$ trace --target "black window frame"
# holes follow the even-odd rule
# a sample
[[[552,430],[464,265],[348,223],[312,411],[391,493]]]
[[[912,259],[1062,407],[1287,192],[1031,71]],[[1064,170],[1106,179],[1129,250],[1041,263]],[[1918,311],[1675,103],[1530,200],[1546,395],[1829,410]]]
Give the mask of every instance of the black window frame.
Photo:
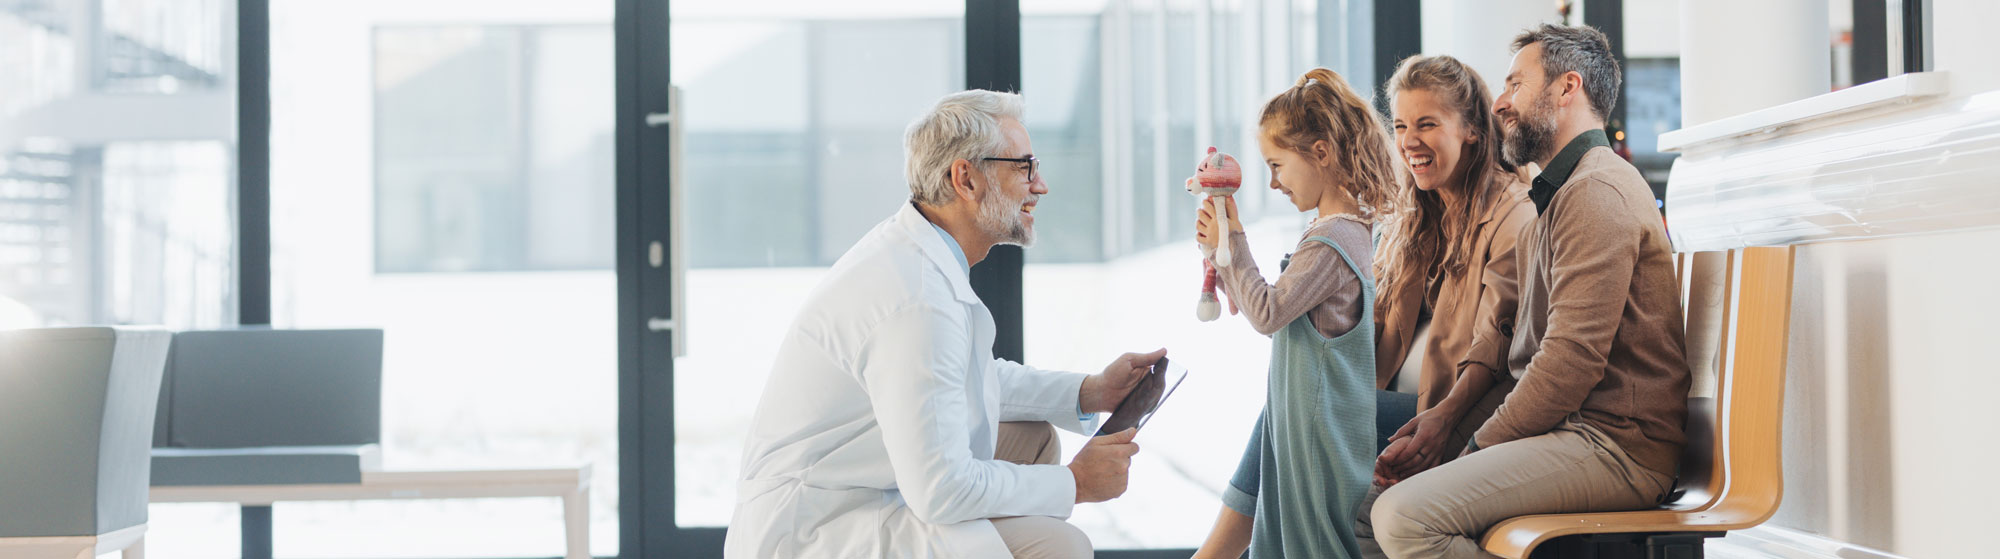
[[[669,127],[646,125],[647,114],[666,112],[670,85],[670,0],[614,0],[616,191],[614,198],[618,337],[620,557],[720,557],[726,528],[678,526],[675,515],[675,489],[672,336],[647,330],[646,316],[670,316],[670,276],[647,262],[648,239],[664,239],[668,225],[664,219],[641,220],[642,216],[671,216],[667,192]],[[242,326],[271,324],[270,0],[237,0],[238,142],[235,198],[238,237],[237,320]],[[1022,91],[1019,0],[965,0],[966,87]],[[972,284],[996,317],[995,356],[1023,361],[1022,284],[1023,254],[1018,247],[1002,246],[972,270]],[[1374,6],[1373,21],[1351,24],[1370,26],[1375,75],[1386,75],[1397,59],[1416,50],[1419,25],[1417,2],[1361,0]],[[245,507],[245,557],[270,557],[270,507]],[[1189,556],[1193,549],[1099,549],[1099,558],[1146,559]],[[1345,5],[1335,0],[1319,0],[1321,14],[1331,14]],[[1190,513],[1200,514],[1213,503],[1190,503]]]

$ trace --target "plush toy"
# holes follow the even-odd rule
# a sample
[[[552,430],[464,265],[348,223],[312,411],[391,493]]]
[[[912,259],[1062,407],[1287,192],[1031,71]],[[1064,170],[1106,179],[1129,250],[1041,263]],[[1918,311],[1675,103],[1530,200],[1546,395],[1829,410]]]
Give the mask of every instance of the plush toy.
[[[1214,265],[1229,266],[1232,260],[1229,239],[1229,227],[1228,200],[1216,200],[1213,205],[1217,214],[1213,220],[1215,231],[1209,232],[1209,238],[1217,240],[1213,264],[1204,259],[1204,279],[1201,297],[1197,309],[1197,318],[1205,322],[1214,320],[1220,316],[1220,306],[1215,294],[1217,275]],[[1241,168],[1233,157],[1220,152],[1214,147],[1209,147],[1194,176],[1187,180],[1186,187],[1190,193],[1198,196],[1205,195],[1211,198],[1232,196],[1241,185]]]

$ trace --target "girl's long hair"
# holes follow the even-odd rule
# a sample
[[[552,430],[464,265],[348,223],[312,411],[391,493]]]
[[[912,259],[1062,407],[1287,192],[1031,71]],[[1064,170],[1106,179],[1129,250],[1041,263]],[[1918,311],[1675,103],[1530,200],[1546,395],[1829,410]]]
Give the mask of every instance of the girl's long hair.
[[[1272,98],[1263,108],[1260,118],[1260,129],[1278,145],[1310,156],[1315,141],[1326,141],[1331,146],[1336,163],[1333,175],[1335,185],[1346,190],[1358,202],[1364,218],[1372,218],[1389,209],[1395,178],[1389,137],[1377,112],[1340,76],[1327,68],[1315,68],[1302,75],[1294,86]]]

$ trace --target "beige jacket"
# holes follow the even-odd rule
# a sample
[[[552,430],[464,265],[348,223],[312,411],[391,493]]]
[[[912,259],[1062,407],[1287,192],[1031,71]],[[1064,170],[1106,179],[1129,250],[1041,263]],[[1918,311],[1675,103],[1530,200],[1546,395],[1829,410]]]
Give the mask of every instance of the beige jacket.
[[[1423,356],[1418,385],[1418,411],[1427,410],[1443,400],[1466,363],[1505,364],[1517,308],[1517,281],[1515,247],[1519,235],[1537,215],[1528,194],[1529,186],[1518,174],[1496,175],[1495,179],[1507,182],[1502,191],[1478,217],[1472,231],[1475,236],[1467,266],[1458,274],[1447,274],[1439,282],[1427,345],[1419,350]],[[1405,282],[1394,294],[1383,292],[1375,309],[1378,335],[1376,359],[1378,388],[1385,390],[1410,353],[1426,295],[1420,282]]]

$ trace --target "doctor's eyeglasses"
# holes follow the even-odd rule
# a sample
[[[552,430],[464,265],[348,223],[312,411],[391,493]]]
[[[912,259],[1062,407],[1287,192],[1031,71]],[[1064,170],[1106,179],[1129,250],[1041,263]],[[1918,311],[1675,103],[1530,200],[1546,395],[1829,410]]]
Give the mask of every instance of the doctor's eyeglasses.
[[[984,161],[998,161],[1018,163],[1024,163],[1028,165],[1027,172],[1027,182],[1032,183],[1039,181],[1038,171],[1040,162],[1035,156],[1030,155],[1023,158],[1012,158],[990,157],[981,158]]]

